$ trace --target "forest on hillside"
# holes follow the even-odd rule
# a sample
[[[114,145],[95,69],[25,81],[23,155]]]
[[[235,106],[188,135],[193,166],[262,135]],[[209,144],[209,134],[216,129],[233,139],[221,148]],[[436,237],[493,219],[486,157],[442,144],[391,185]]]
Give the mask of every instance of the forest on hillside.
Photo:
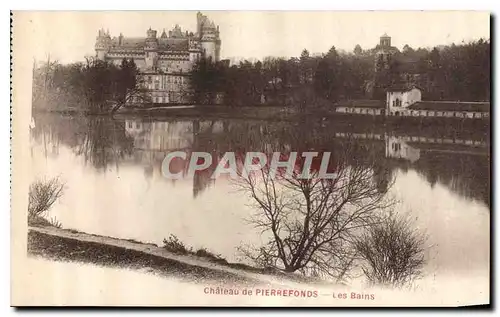
[[[305,101],[311,103],[326,101],[333,102],[344,99],[384,99],[386,88],[396,85],[417,85],[423,92],[423,98],[429,100],[485,101],[490,99],[490,42],[481,39],[473,42],[427,49],[422,48],[414,49],[407,45],[402,50],[390,56],[387,67],[382,66],[377,53],[378,47],[364,51],[358,44],[352,52],[337,51],[334,46],[327,52],[319,56],[311,56],[307,49],[303,50],[300,57],[284,58],[268,57],[256,62],[243,61],[236,65],[229,66],[225,61],[214,63],[208,60],[202,60],[195,67],[192,78],[193,87],[196,92],[197,101],[203,103],[211,103],[212,92],[219,91],[225,94],[227,103],[237,105],[260,102],[264,99],[271,99],[280,103]]]
[[[436,100],[485,101],[490,100],[490,75],[491,61],[489,40],[480,39],[469,43],[455,44],[428,49],[422,48],[414,49],[407,45],[384,62],[377,53],[378,48],[363,50],[358,44],[352,52],[338,51],[334,46],[320,56],[311,56],[307,49],[303,50],[300,56],[290,58],[268,57],[256,62],[243,61],[236,65],[229,65],[228,61],[213,62],[203,58],[194,65],[191,75],[191,90],[192,102],[199,104],[213,104],[222,93],[226,105],[233,107],[261,104],[270,104],[303,107],[313,105],[330,105],[341,100],[352,99],[384,99],[386,88],[398,85],[417,85],[423,92],[423,100]],[[118,65],[88,57],[84,63],[61,64],[50,60],[33,69],[33,106],[61,110],[71,107],[92,112],[110,111],[123,104],[133,95],[140,95],[145,101],[149,101],[147,91],[141,88],[139,72],[133,60],[125,59]]]

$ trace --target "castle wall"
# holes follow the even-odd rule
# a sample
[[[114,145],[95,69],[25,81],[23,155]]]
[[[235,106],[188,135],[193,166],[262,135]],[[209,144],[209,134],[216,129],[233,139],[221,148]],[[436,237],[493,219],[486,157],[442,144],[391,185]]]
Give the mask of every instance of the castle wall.
[[[189,59],[185,59],[189,57],[183,57],[183,59],[171,59],[162,57],[159,61],[158,64],[158,69],[161,69],[162,71],[172,73],[172,72],[187,73],[191,71],[192,67],[192,63]]]
[[[144,79],[144,86],[148,91],[153,103],[178,102],[185,102],[185,95],[189,94],[190,87],[188,75],[192,70],[194,64],[205,52],[205,56],[217,61],[220,59],[220,50],[219,29],[204,15],[197,13],[197,34],[187,32],[183,33],[178,25],[167,36],[165,32],[158,39],[156,30],[148,29],[146,38],[126,38],[122,34],[117,38],[111,38],[108,31],[100,30],[97,38],[95,47],[97,58],[109,61],[116,65],[121,65],[123,58],[133,59],[141,74],[141,79]],[[130,102],[138,102],[139,98],[135,98]]]
[[[213,41],[203,41],[201,44],[202,50],[205,55],[206,58],[212,58],[213,60],[217,60],[216,57],[216,43]]]
[[[134,60],[135,63],[138,69],[144,69],[146,68],[146,64],[144,59],[143,58],[141,59]]]

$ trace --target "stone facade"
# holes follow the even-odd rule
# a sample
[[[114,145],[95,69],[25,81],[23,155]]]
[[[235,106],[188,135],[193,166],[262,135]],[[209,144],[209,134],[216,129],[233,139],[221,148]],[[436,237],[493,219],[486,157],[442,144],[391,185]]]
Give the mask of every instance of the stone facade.
[[[391,59],[393,55],[399,52],[397,48],[391,45],[391,37],[385,34],[380,37],[380,43],[376,46],[375,51],[375,59],[374,63],[375,71],[376,72],[382,71],[383,68],[388,69]]]
[[[219,61],[221,44],[218,26],[206,16],[197,12],[197,28],[195,33],[182,30],[178,24],[166,34],[165,28],[161,35],[157,37],[157,31],[150,28],[146,32],[146,37],[126,37],[121,34],[117,37],[111,37],[108,31],[100,30],[96,39],[95,49],[97,58],[120,65],[123,59],[133,59],[141,74],[140,81],[149,92],[152,103],[176,103],[189,102],[190,88],[189,75],[195,62],[202,57],[210,58],[215,61]],[[136,103],[140,102],[143,98],[131,98],[131,102]]]
[[[401,90],[395,89],[389,89],[386,94],[387,94],[386,100],[387,104],[387,113],[392,114],[407,108],[417,102],[422,100],[422,96],[421,92],[418,88],[412,87],[414,88]]]

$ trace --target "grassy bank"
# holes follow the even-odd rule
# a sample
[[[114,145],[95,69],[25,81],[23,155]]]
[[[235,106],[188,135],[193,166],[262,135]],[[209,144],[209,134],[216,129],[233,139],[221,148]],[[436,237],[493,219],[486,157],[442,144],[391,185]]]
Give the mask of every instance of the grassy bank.
[[[131,240],[120,239],[84,233],[73,230],[62,229],[50,226],[31,227],[28,232],[28,255],[59,261],[73,261],[102,266],[140,270],[166,277],[176,277],[185,279],[192,282],[216,282],[233,283],[253,285],[265,283],[271,278],[277,278],[297,282],[314,282],[314,280],[305,278],[297,274],[286,274],[281,271],[254,267],[239,263],[231,263],[203,249],[195,251],[188,249],[182,252],[176,252],[170,248],[153,245]]]
[[[32,256],[39,256],[53,260],[62,261],[73,261],[109,267],[115,267],[131,269],[140,269],[167,277],[180,277],[184,279],[198,282],[207,281],[216,281],[253,283],[252,279],[214,269],[192,265],[171,259],[131,249],[93,242],[85,241],[43,233],[38,231],[30,230],[28,234],[28,254]]]

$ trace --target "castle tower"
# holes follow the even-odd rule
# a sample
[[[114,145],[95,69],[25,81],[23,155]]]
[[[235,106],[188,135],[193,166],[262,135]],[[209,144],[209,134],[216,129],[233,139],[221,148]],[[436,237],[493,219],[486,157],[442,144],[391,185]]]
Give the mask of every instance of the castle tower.
[[[98,31],[98,36],[96,37],[96,41],[95,48],[97,59],[101,60],[105,60],[106,54],[108,53],[111,43],[111,38],[109,34],[109,31],[105,33],[104,29],[102,29]]]
[[[215,26],[214,22],[209,20],[206,16],[198,12],[197,17],[197,30],[199,37],[201,45],[201,50],[203,55],[207,58],[211,58],[215,61],[220,61],[220,53],[221,41],[219,35],[219,27]]]
[[[220,57],[221,41],[220,37],[219,26],[217,25],[216,31],[215,56],[216,61],[220,61]]]
[[[198,61],[201,56],[200,52],[200,48],[201,48],[199,39],[195,37],[191,34],[190,36],[189,34],[188,40],[189,54],[190,62],[193,62]]]
[[[200,37],[201,35],[201,27],[204,22],[205,20],[206,22],[207,17],[205,16],[200,12],[198,12],[197,15],[197,28],[196,32]]]
[[[156,69],[157,65],[158,57],[158,46],[157,31],[150,28],[147,31],[147,37],[146,37],[144,49],[145,53],[145,63],[147,68],[152,70]]]

